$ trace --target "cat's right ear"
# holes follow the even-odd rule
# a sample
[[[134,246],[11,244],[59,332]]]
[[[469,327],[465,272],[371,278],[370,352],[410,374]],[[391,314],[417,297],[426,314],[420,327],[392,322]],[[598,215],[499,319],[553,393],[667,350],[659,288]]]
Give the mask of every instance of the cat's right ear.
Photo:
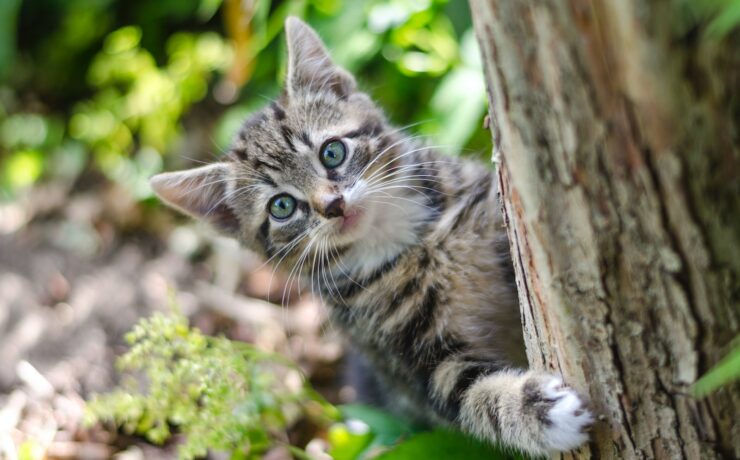
[[[289,96],[304,91],[325,91],[332,92],[342,98],[346,98],[357,89],[354,78],[346,71],[333,62],[320,38],[312,28],[297,17],[289,16],[285,23],[285,29],[288,48],[288,65],[286,81],[286,89]]]
[[[224,163],[216,163],[188,170],[158,174],[150,179],[150,183],[157,196],[170,206],[186,214],[210,224],[220,232],[230,236],[236,236],[240,228],[239,220],[230,205],[228,198],[230,178],[229,167]]]

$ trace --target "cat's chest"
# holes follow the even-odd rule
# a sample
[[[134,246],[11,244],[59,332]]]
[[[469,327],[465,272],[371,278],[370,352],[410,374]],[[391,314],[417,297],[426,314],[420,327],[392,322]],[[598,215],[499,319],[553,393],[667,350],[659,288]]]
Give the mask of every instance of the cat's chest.
[[[379,312],[363,311],[344,304],[339,303],[329,306],[330,316],[334,325],[340,328],[345,335],[353,344],[370,362],[375,370],[382,374],[385,381],[395,387],[413,387],[417,379],[409,363],[415,360],[411,353],[411,347],[402,345],[399,331],[388,333],[383,327]]]
[[[403,332],[391,324],[398,308],[397,301],[392,291],[384,289],[379,289],[375,291],[365,291],[355,299],[355,303],[350,303],[339,300],[329,305],[329,313],[333,324],[340,328],[357,347],[361,349],[374,361],[381,360],[380,364],[406,359],[403,347],[400,343],[400,336]]]
[[[444,325],[443,319],[451,314],[450,302],[452,293],[448,280],[443,279],[441,273],[448,272],[449,259],[441,257],[437,248],[421,245],[409,249],[398,257],[387,261],[363,277],[346,280],[344,284],[325,285],[323,291],[328,302],[332,322],[343,330],[356,345],[371,351],[376,350],[390,359],[410,359],[407,348],[417,334],[434,335],[433,324]]]

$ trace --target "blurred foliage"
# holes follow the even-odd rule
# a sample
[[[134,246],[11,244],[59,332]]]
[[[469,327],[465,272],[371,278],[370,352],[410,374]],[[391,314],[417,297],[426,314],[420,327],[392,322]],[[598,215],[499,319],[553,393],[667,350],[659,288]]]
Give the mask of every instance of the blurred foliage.
[[[396,448],[377,456],[377,460],[407,460],[430,459],[435,458],[449,460],[472,460],[479,459],[494,460],[523,459],[523,455],[515,454],[510,454],[501,450],[497,450],[486,444],[456,432],[438,429],[432,432],[417,434],[401,444]]]
[[[675,3],[683,13],[683,26],[686,28],[701,27],[707,37],[711,39],[721,39],[740,24],[740,0],[674,0]]]
[[[9,197],[41,180],[62,180],[75,185],[83,177],[114,182],[140,201],[152,195],[146,179],[165,168],[182,166],[183,160],[207,160],[228,148],[232,136],[246,116],[279,93],[281,77],[285,72],[285,45],[282,39],[283,20],[292,13],[303,17],[318,30],[338,63],[347,67],[399,125],[415,124],[414,130],[450,153],[475,152],[487,156],[488,134],[480,127],[485,108],[485,92],[479,57],[467,8],[447,0],[262,0],[258,1],[220,0],[7,0],[0,3],[0,174],[0,196]]]
[[[378,409],[362,405],[353,404],[339,407],[346,422],[334,424],[328,432],[328,440],[331,447],[329,453],[334,460],[348,460],[372,458],[387,450],[392,446],[414,434],[421,431],[421,428]]]
[[[736,337],[730,352],[694,384],[692,389],[695,396],[701,398],[706,396],[720,388],[740,380],[740,337]]]
[[[140,201],[152,195],[145,179],[164,168],[182,166],[183,160],[207,160],[228,148],[233,133],[247,115],[278,94],[285,63],[285,46],[281,38],[284,18],[290,14],[302,16],[319,31],[338,62],[357,75],[363,87],[385,107],[394,123],[409,126],[449,153],[472,153],[487,157],[490,140],[487,131],[480,128],[486,102],[481,67],[467,7],[451,0],[156,0],[2,0],[0,8],[0,198],[11,196],[43,179],[61,180],[73,185],[86,176],[115,182]],[[699,28],[705,36],[720,39],[740,23],[740,0],[673,0],[678,26],[685,31]]]
[[[361,460],[375,458],[387,460],[435,458],[475,460],[520,459],[518,455],[506,453],[460,433],[441,430],[422,432],[420,428],[378,409],[360,405],[333,406],[327,403],[308,386],[295,366],[280,356],[263,352],[248,344],[219,337],[209,337],[188,326],[187,319],[180,314],[172,313],[167,315],[159,314],[140,321],[125,338],[131,347],[117,362],[119,369],[128,375],[122,386],[110,393],[95,396],[88,405],[86,423],[112,422],[128,433],[142,434],[155,443],[165,443],[175,431],[182,435],[183,441],[178,446],[178,458],[189,459],[205,456],[209,451],[225,452],[233,459],[258,459],[274,446],[284,446],[297,458],[312,458],[302,446],[288,445],[286,430],[300,419],[311,419],[320,429],[332,458],[336,460]]]
[[[186,110],[194,103],[204,98],[208,90],[208,78],[213,72],[226,69],[231,61],[231,49],[221,37],[214,33],[199,34],[177,33],[169,38],[166,45],[167,63],[157,67],[154,57],[141,46],[142,30],[135,26],[126,26],[111,33],[105,40],[103,50],[93,60],[88,71],[88,81],[96,90],[94,97],[75,105],[68,126],[70,137],[80,141],[92,150],[97,164],[108,176],[129,186],[137,197],[146,197],[149,189],[147,179],[161,169],[160,152],[166,152],[180,134],[179,122]],[[125,153],[133,153],[133,158],[129,159]]]
[[[178,448],[179,457],[185,459],[205,456],[209,449],[228,452],[235,458],[261,458],[267,449],[282,441],[279,434],[299,417],[308,414],[329,420],[338,417],[338,411],[326,403],[305,384],[298,370],[279,356],[266,354],[247,344],[218,337],[208,337],[189,327],[183,315],[157,315],[139,322],[126,337],[131,349],[117,361],[119,369],[130,374],[122,387],[109,394],[95,397],[88,405],[88,423],[112,420],[126,432],[144,434],[150,441],[161,444],[171,436],[173,427],[186,438]],[[136,377],[144,377],[144,385]]]
[[[343,405],[340,409],[345,419],[343,423],[335,423],[328,432],[328,439],[330,447],[329,454],[335,460],[361,460],[365,459],[392,460],[441,459],[450,460],[519,460],[525,458],[511,449],[495,448],[459,432],[442,429],[431,431],[423,431],[418,427],[375,408],[361,405]]]

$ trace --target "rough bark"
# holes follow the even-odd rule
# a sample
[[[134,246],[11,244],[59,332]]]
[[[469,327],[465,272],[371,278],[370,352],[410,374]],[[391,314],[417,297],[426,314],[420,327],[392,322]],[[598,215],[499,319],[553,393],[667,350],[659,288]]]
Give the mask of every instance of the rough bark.
[[[737,33],[720,40],[706,40],[698,27],[682,23],[678,1],[596,0],[469,0],[484,61],[501,196],[514,259],[529,360],[533,367],[561,372],[569,382],[587,394],[601,420],[594,429],[590,445],[565,456],[569,458],[635,459],[648,458],[740,458],[740,392],[737,385],[728,386],[700,401],[690,395],[690,385],[728,352],[740,321],[740,166],[738,120],[740,116],[740,58]]]

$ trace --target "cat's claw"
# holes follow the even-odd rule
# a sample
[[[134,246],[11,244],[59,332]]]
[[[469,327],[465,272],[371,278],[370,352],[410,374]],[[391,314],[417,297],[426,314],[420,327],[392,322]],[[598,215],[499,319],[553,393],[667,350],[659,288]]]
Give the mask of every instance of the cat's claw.
[[[544,382],[542,389],[543,396],[552,403],[547,413],[549,423],[544,432],[543,440],[548,450],[557,451],[566,451],[578,447],[588,440],[588,430],[594,421],[594,417],[583,399],[576,391],[564,384],[561,377],[553,376]]]

